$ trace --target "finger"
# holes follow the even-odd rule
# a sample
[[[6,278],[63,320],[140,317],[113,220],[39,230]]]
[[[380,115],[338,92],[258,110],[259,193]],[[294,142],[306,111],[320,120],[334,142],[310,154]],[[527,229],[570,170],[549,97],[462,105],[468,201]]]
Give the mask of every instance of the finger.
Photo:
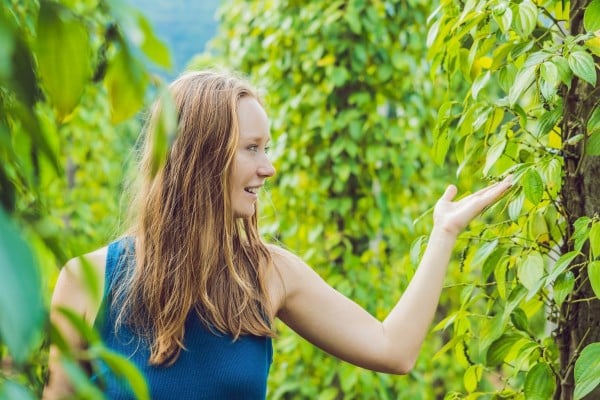
[[[457,187],[454,185],[449,185],[445,191],[441,199],[447,201],[452,201],[452,199],[456,196],[457,192]]]

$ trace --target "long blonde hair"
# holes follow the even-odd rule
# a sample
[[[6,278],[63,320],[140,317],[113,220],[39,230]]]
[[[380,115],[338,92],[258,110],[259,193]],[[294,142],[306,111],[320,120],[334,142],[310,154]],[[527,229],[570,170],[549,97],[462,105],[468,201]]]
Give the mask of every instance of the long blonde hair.
[[[118,305],[117,325],[124,323],[149,340],[151,353],[149,362],[153,365],[171,365],[183,348],[184,325],[188,314],[194,310],[205,326],[214,331],[232,335],[234,339],[245,334],[273,336],[268,314],[269,304],[265,280],[266,270],[271,263],[270,255],[258,232],[257,213],[248,218],[234,218],[229,189],[230,173],[238,141],[238,101],[247,95],[261,101],[255,91],[243,80],[231,75],[209,72],[192,72],[179,77],[170,87],[178,118],[178,133],[164,165],[152,176],[152,147],[150,131],[157,118],[159,106],[155,106],[147,124],[144,151],[140,166],[142,183],[132,207],[136,215],[132,232],[136,239],[135,252],[135,267],[116,288],[114,299],[121,299]]]

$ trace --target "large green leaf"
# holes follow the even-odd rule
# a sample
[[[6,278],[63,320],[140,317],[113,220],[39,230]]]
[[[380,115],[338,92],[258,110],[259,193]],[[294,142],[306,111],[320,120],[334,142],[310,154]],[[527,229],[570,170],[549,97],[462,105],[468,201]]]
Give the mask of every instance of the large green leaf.
[[[581,253],[578,251],[572,251],[561,255],[557,261],[554,263],[545,283],[549,284],[553,282],[563,271],[567,269],[567,268],[575,257]]]
[[[589,83],[593,86],[595,86],[597,77],[596,72],[595,63],[591,54],[583,50],[576,50],[571,53],[568,58],[568,62],[571,69],[575,75]]]
[[[46,91],[57,111],[59,119],[64,119],[77,105],[85,87],[91,76],[91,54],[88,31],[81,20],[77,18],[67,9],[55,2],[41,1],[37,30],[36,47],[37,63],[41,80]]]
[[[41,333],[45,313],[43,305],[40,274],[31,250],[16,227],[1,208],[0,210],[0,277],[0,310],[0,335],[7,346],[14,360],[19,363],[24,361],[28,357]]]
[[[600,30],[600,0],[592,0],[586,7],[584,14],[584,19],[583,21],[585,30],[590,33],[596,32],[596,31]]]
[[[574,371],[575,384],[574,399],[577,400],[581,399],[597,387],[600,383],[600,343],[592,343],[585,347],[576,361]]]
[[[524,385],[524,392],[527,400],[546,400],[551,398],[555,388],[555,378],[549,366],[544,362],[539,362],[530,369],[527,374]]]
[[[143,105],[148,78],[146,72],[142,69],[140,65],[130,54],[124,42],[121,46],[110,62],[105,79],[105,83],[109,92],[111,108],[111,116],[112,122],[117,123],[133,116]]]
[[[553,287],[554,299],[555,303],[560,307],[569,294],[574,290],[575,281],[574,274],[570,271],[568,271],[563,274],[558,276],[554,283]]]
[[[592,259],[600,258],[600,222],[595,220],[592,224],[589,234],[590,247],[592,255]]]

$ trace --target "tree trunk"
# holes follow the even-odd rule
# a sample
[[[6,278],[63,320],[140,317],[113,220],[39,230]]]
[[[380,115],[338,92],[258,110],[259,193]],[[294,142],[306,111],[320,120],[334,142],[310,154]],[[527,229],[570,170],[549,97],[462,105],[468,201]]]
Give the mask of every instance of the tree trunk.
[[[586,258],[575,259],[574,264],[583,264],[572,271],[575,276],[575,288],[568,300],[563,303],[557,331],[556,341],[560,352],[560,380],[557,385],[555,400],[573,400],[574,384],[574,364],[579,354],[586,345],[595,342],[600,342],[600,301],[595,296],[588,280]],[[600,214],[600,156],[584,156],[583,140],[574,146],[566,146],[564,154],[564,180],[561,195],[561,199],[567,221],[566,240],[562,247],[563,253],[572,250],[574,243],[570,239],[574,230],[573,225],[578,218],[586,215],[591,217]],[[586,133],[586,124],[591,112],[600,103],[600,90],[575,77],[570,89],[564,91],[564,109],[562,129],[563,143],[569,138],[581,133]],[[591,0],[572,0],[570,4],[570,33],[575,35],[583,32],[583,14]],[[600,399],[600,386],[584,399]],[[589,247],[587,243],[583,250],[586,255]]]

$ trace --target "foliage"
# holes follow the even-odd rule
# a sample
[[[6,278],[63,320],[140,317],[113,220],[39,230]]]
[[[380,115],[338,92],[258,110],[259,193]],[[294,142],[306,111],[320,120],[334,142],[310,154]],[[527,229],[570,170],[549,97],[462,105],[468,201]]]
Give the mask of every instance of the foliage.
[[[270,197],[262,209],[264,231],[276,241],[298,253],[339,291],[353,299],[379,318],[384,318],[406,286],[419,259],[426,233],[431,228],[429,211],[443,190],[449,174],[431,162],[432,132],[435,114],[444,93],[438,79],[430,79],[425,45],[426,19],[432,10],[427,1],[353,1],[315,2],[273,1],[249,3],[235,0],[222,5],[220,34],[212,45],[217,59],[204,55],[194,67],[222,63],[251,77],[265,92],[274,137],[273,156],[278,173],[271,184]],[[332,359],[281,325],[270,382],[270,398],[433,398],[451,390],[461,390],[461,374],[469,364],[463,353],[433,357],[446,335],[435,334],[427,339],[416,369],[408,378],[372,373]],[[444,293],[439,313],[459,308],[458,300],[462,283]],[[465,280],[465,272],[456,268],[451,272],[453,282]],[[472,177],[463,181],[472,185]]]
[[[442,163],[450,150],[456,156],[461,174],[480,174],[494,176],[512,173],[516,184],[506,203],[508,219],[499,224],[473,231],[473,236],[483,245],[471,247],[465,254],[465,263],[483,266],[481,279],[469,285],[471,293],[463,299],[461,308],[448,316],[444,328],[453,330],[453,343],[464,347],[474,368],[482,373],[472,380],[500,374],[503,382],[492,390],[483,390],[476,382],[465,388],[471,399],[492,394],[509,397],[548,398],[556,391],[555,382],[566,382],[569,373],[559,369],[559,350],[554,340],[553,329],[561,330],[561,306],[568,311],[576,288],[580,288],[586,277],[574,273],[587,265],[592,286],[598,288],[598,274],[595,260],[598,256],[598,217],[581,216],[573,225],[567,217],[575,213],[564,201],[562,183],[566,173],[565,159],[599,156],[595,144],[600,136],[597,124],[599,109],[597,101],[590,110],[579,108],[581,115],[573,115],[565,103],[565,93],[574,84],[596,86],[598,45],[599,1],[592,1],[585,10],[583,34],[570,33],[569,2],[548,0],[514,2],[501,0],[460,2],[444,0],[434,13],[428,37],[429,53],[434,67],[431,72],[444,71],[449,81],[447,99],[441,108],[434,134],[436,142],[435,160]],[[575,373],[575,391],[577,399],[598,385],[598,372],[596,368],[587,374]],[[575,136],[567,123],[569,118],[586,120],[587,129]],[[456,81],[469,82],[468,92],[458,100],[453,89]],[[576,354],[568,354],[567,364],[572,365],[577,358]],[[594,297],[578,301],[598,301],[598,291]],[[592,352],[590,343],[581,354]],[[575,344],[581,350],[584,341]]]
[[[129,120],[144,102],[150,76],[146,68],[147,59],[165,67],[169,65],[168,51],[154,35],[146,19],[117,1],[55,1],[47,0],[26,2],[4,0],[0,6],[0,149],[2,160],[0,167],[0,258],[2,277],[0,284],[0,307],[3,311],[0,321],[2,368],[0,372],[0,398],[39,398],[44,378],[48,343],[51,338],[67,355],[62,362],[81,396],[88,398],[102,397],[75,360],[101,359],[117,372],[129,377],[137,393],[143,393],[145,384],[126,360],[109,352],[99,343],[82,352],[73,353],[61,338],[60,333],[48,322],[47,303],[59,267],[74,255],[87,252],[115,235],[120,210],[119,197],[122,187],[125,155],[129,153],[139,128],[139,122]],[[74,314],[70,320],[90,343],[94,340],[94,333]]]

